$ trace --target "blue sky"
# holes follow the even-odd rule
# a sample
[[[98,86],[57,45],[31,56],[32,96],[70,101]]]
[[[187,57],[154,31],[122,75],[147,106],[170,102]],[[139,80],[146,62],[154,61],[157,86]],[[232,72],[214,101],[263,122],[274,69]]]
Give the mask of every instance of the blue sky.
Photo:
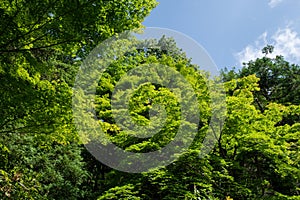
[[[300,0],[229,0],[225,1],[215,0],[206,1],[198,0],[158,0],[159,4],[146,19],[143,24],[147,27],[158,27],[172,29],[183,33],[191,37],[204,47],[219,68],[236,66],[241,67],[241,63],[261,56],[260,51],[267,44],[271,44],[275,46],[275,50],[274,54],[281,54],[289,61],[295,63],[300,64],[300,33],[300,4]]]

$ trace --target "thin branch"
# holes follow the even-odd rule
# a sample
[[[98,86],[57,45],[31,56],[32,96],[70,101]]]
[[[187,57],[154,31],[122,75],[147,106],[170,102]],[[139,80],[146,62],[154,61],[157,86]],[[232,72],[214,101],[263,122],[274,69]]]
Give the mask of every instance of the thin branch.
[[[19,52],[23,52],[35,50],[45,49],[55,46],[66,43],[71,42],[79,42],[76,40],[67,40],[63,41],[49,45],[45,46],[38,47],[26,49],[18,49],[4,50],[0,50],[0,53],[6,53]]]
[[[23,45],[24,46],[26,46],[30,44],[33,44],[39,40],[40,40],[49,34],[47,33],[44,34],[30,42]]]
[[[264,109],[260,103],[258,99],[259,98],[255,98],[255,101],[258,105],[261,112],[264,113]]]
[[[30,34],[43,28],[51,22],[51,21],[59,19],[60,17],[64,17],[64,16],[73,12],[74,12],[74,9],[70,10],[68,11],[70,12],[66,12],[61,15],[57,16],[53,18],[51,18],[48,20],[46,20],[46,22],[37,28],[35,28],[41,21],[42,17],[39,18],[33,25],[29,30],[29,31],[25,33],[22,35],[17,36],[16,38],[12,39],[8,42],[5,44],[0,46],[0,48],[1,48],[5,47],[14,42],[18,41],[20,39],[25,37]],[[50,5],[50,6],[45,9],[45,13],[48,9],[50,9],[53,4]]]
[[[15,20],[13,19],[16,18],[16,16],[20,13],[20,9],[18,9],[18,2],[16,2],[17,11],[15,13],[11,18],[11,21]],[[10,24],[11,23],[7,23],[5,27],[2,29],[5,30],[6,30]],[[6,32],[3,31],[0,33],[0,37],[1,36]]]

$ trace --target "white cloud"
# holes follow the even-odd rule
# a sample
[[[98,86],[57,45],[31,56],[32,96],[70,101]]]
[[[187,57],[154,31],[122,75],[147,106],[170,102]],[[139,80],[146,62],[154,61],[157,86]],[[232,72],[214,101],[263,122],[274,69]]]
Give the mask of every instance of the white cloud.
[[[237,61],[241,67],[243,62],[247,62],[263,56],[262,51],[261,53],[262,48],[269,44],[274,45],[274,51],[269,57],[273,58],[277,55],[282,55],[287,60],[293,63],[300,64],[300,37],[297,32],[290,28],[291,27],[287,27],[283,29],[279,29],[270,37],[268,37],[268,33],[264,32],[255,42],[254,45],[250,45],[246,46],[243,50],[235,54]]]
[[[276,7],[276,6],[282,2],[284,0],[269,0],[269,1],[268,5],[272,8]]]
[[[275,42],[275,52],[273,53],[277,54],[282,55],[288,59],[298,62],[300,61],[300,37],[297,32],[289,28],[284,28],[286,29],[279,29],[272,37],[272,38]]]

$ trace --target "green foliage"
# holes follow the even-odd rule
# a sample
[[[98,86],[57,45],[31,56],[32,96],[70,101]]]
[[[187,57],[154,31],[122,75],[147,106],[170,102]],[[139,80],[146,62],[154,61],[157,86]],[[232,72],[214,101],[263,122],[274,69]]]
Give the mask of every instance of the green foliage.
[[[98,198],[98,200],[114,199],[131,200],[140,200],[141,198],[137,196],[135,196],[138,192],[133,190],[136,190],[132,184],[128,184],[120,187],[117,186],[108,190],[105,194]]]
[[[283,105],[272,101],[266,102],[263,113],[257,105],[256,96],[261,89],[260,79],[253,75],[249,75],[226,82],[225,86],[227,94],[227,116],[225,125],[213,152],[203,159],[199,158],[199,145],[194,146],[177,161],[167,167],[151,171],[140,176],[134,176],[130,178],[125,174],[119,174],[114,177],[125,181],[113,183],[109,188],[117,188],[121,185],[131,184],[135,185],[135,196],[144,199],[195,199],[199,198],[210,199],[297,199],[299,195],[299,136],[300,132],[298,120],[287,123],[281,123],[291,116],[297,116],[300,107],[287,102]],[[153,150],[160,147],[148,142],[124,135],[120,129],[111,125],[108,132],[119,146],[136,151]],[[138,94],[133,95],[131,101],[137,101],[133,110],[138,114],[132,116],[137,122],[148,123],[148,111],[149,102],[147,97],[157,92],[153,85],[146,85],[138,89]],[[101,90],[98,92],[105,91],[107,95],[101,95],[107,100],[103,101],[108,103],[113,87],[117,80],[111,74],[103,77],[111,77],[109,89],[103,89],[104,84],[100,81]],[[203,136],[210,111],[209,107],[202,107],[202,122],[198,134]],[[99,118],[107,124],[114,124],[110,114],[100,114],[109,107],[106,103],[104,108],[99,105]],[[148,56],[149,61],[135,53],[136,59],[145,62],[158,62],[164,59],[164,55],[154,57]],[[192,67],[188,68],[176,65],[182,74],[188,74],[193,77],[194,72]],[[117,70],[119,66],[125,66],[134,67],[127,61],[132,59],[121,60],[122,63],[127,62],[126,65],[118,64],[113,65],[116,72],[125,73],[125,71]],[[206,94],[198,97],[199,101],[208,103]],[[170,141],[161,135],[157,135],[160,141]],[[173,100],[168,98],[168,103],[172,104]],[[201,142],[204,137],[196,138],[196,144],[198,138]],[[167,131],[168,135],[172,136],[172,131]],[[206,89],[199,84],[202,91]],[[173,62],[168,61],[169,66]],[[191,82],[195,79],[190,78]]]
[[[0,120],[0,128],[7,132],[26,127],[31,128],[40,126],[43,131],[49,129],[45,127],[56,123],[51,121],[57,118],[65,117],[68,107],[70,107],[70,98],[71,90],[68,86],[72,86],[75,76],[79,60],[85,57],[89,52],[93,48],[100,42],[116,33],[135,28],[139,28],[143,19],[156,4],[154,0],[116,1],[57,1],[53,2],[45,1],[34,2],[20,1],[5,1],[0,2],[1,21],[0,32],[0,41],[1,84],[0,88],[1,94],[0,98],[5,100],[0,102],[0,108],[4,111]],[[44,112],[45,104],[51,110]]]
[[[263,110],[266,104],[270,102],[275,102],[283,104],[294,104],[299,105],[300,93],[299,95],[300,75],[300,68],[298,65],[292,64],[284,60],[283,56],[277,56],[274,58],[270,58],[266,56],[272,52],[274,47],[269,45],[262,50],[266,55],[262,58],[258,58],[245,64],[243,68],[237,72],[233,69],[228,71],[227,69],[223,70],[223,78],[225,81],[243,77],[254,74],[260,79],[259,82],[260,90],[255,93],[256,100],[259,107]]]
[[[106,1],[82,0],[70,1],[62,0],[48,1],[2,0],[0,4],[0,106],[1,113],[0,120],[0,153],[1,157],[0,164],[0,198],[25,199],[76,199],[90,196],[87,191],[91,192],[87,187],[90,175],[85,163],[88,159],[83,162],[82,149],[75,131],[73,124],[71,105],[72,88],[76,73],[81,61],[96,45],[114,34],[141,27],[141,22],[157,4],[154,0],[136,0],[128,1],[122,0]]]
[[[297,75],[299,70],[299,66],[290,64],[283,60],[283,57],[278,56],[274,60],[266,57],[249,62],[241,71],[237,72],[231,71],[223,73],[223,79],[233,79],[226,83],[228,89],[227,106],[228,110],[227,121],[216,149],[217,155],[223,158],[229,164],[226,168],[240,189],[236,190],[229,194],[231,197],[240,199],[245,197],[257,199],[265,198],[284,199],[291,199],[299,197],[299,135],[300,131],[299,126],[299,115],[298,90],[290,90],[294,87],[298,87],[293,83],[299,81]],[[257,79],[254,75],[246,76],[250,74],[254,74],[259,77]],[[272,53],[265,48],[266,53]]]
[[[172,56],[172,52],[181,52],[176,46],[172,46],[175,42],[168,38],[163,37],[159,40],[141,41],[135,45],[139,48],[133,52],[127,52],[125,56],[118,59],[111,64],[103,74],[98,84],[96,102],[96,112],[104,132],[111,136],[110,140],[119,146],[127,150],[137,152],[145,152],[157,150],[170,142],[175,135],[179,127],[181,119],[180,107],[180,103],[184,104],[184,102],[178,102],[176,95],[163,85],[147,83],[141,85],[137,88],[134,88],[133,83],[142,81],[141,76],[130,76],[123,78],[126,73],[141,66],[148,68],[152,68],[157,64],[166,65],[174,70],[178,71],[191,85],[198,98],[198,107],[194,108],[201,110],[201,127],[208,123],[207,119],[210,114],[208,91],[203,75],[195,69],[188,59],[186,59],[183,53],[178,53],[176,58]],[[110,99],[117,83],[122,86],[126,86],[128,93],[133,92],[129,100],[129,112],[132,120],[139,125],[149,125],[152,131],[161,130],[151,138],[141,139],[123,130],[115,124],[113,113],[118,116],[122,115],[122,109],[111,110],[111,104]],[[124,105],[128,99],[124,99],[124,91],[114,93],[114,101],[120,102]],[[164,111],[155,106],[157,105],[164,107]],[[176,83],[181,81],[174,78],[172,81]],[[166,114],[165,122],[161,121],[164,116]],[[141,130],[138,134],[144,134],[145,131]],[[150,109],[153,113],[150,121]],[[164,49],[165,46],[173,49]],[[143,77],[143,72],[135,72],[140,73]],[[188,99],[184,99],[181,101],[188,101]],[[125,124],[130,122],[122,122]]]
[[[139,152],[144,152],[155,151],[168,144],[174,137],[182,120],[181,118],[180,103],[174,94],[167,88],[159,84],[147,83],[139,86],[133,93],[129,101],[129,110],[131,117],[137,124],[157,126],[160,122],[156,120],[156,116],[151,113],[157,104],[164,106],[167,116],[160,131],[150,138],[138,138],[129,134],[116,125],[112,113],[120,111],[111,110],[110,99],[114,91],[116,83],[126,85],[129,90],[134,90],[130,84],[141,78],[137,76],[123,77],[127,72],[140,66],[151,67],[156,64],[166,65],[171,68],[179,72],[192,86],[197,96],[198,107],[193,108],[201,110],[201,120],[199,123],[199,130],[197,141],[203,140],[208,123],[208,119],[211,114],[209,104],[210,99],[205,77],[195,67],[175,45],[173,40],[162,36],[160,40],[141,41],[136,44],[138,48],[133,52],[128,52],[125,57],[121,57],[111,64],[104,73],[98,84],[96,103],[96,113],[104,132],[108,134],[113,142],[128,151]],[[154,170],[153,172],[145,173],[141,176],[136,176],[123,181],[121,187],[118,183],[112,184],[111,189],[105,192],[100,197],[100,199],[113,198],[114,191],[120,187],[124,188],[127,184],[131,184],[135,185],[136,196],[145,199],[195,199],[198,197],[212,197],[212,188],[209,182],[209,164],[198,159],[199,150],[192,150],[184,155],[183,154],[181,159],[174,164],[165,168]],[[121,101],[127,101],[122,97],[122,93],[114,92],[114,99]],[[194,142],[193,148],[200,149],[199,142]],[[123,180],[127,176],[123,174],[119,174],[118,179]],[[201,172],[202,168],[206,170],[205,177]],[[178,173],[179,168],[183,173]],[[176,57],[172,54],[176,51]],[[107,174],[114,173],[112,171]]]
[[[117,33],[141,27],[141,22],[157,4],[154,0],[133,0],[91,1],[83,0],[69,1],[61,0],[49,1],[1,0],[0,5],[0,132],[0,199],[7,199],[229,199],[300,199],[300,173],[299,66],[289,63],[281,56],[272,59],[267,56],[273,52],[273,46],[268,46],[263,49],[264,57],[248,62],[239,72],[223,70],[226,92],[227,116],[225,125],[218,128],[223,130],[212,152],[204,158],[199,158],[201,146],[212,114],[211,94],[208,90],[206,72],[200,73],[181,50],[177,48],[174,40],[165,36],[158,40],[134,41],[135,50],[128,52],[123,56],[114,59],[99,81],[97,89],[96,106],[97,117],[103,129],[113,142],[127,151],[138,152],[146,152],[158,150],[173,140],[180,125],[181,113],[180,104],[188,102],[188,98],[181,100],[176,97],[175,92],[160,84],[145,83],[135,89],[131,86],[132,81],[140,81],[140,76],[123,77],[126,73],[140,66],[166,65],[179,73],[189,82],[197,97],[198,106],[190,105],[193,110],[199,110],[200,119],[198,132],[191,147],[181,154],[175,162],[167,166],[140,174],[130,174],[114,170],[97,161],[80,143],[73,124],[71,105],[72,88],[77,70],[82,61],[98,43]],[[122,92],[115,92],[116,83],[127,85],[132,94],[129,101],[129,115],[135,123],[161,130],[150,138],[139,138],[118,126],[112,114],[122,110],[111,110],[111,99],[113,91],[116,99],[122,101]],[[166,116],[165,121],[159,121],[162,116]],[[184,121],[185,126],[193,126]],[[158,104],[166,108],[161,110]]]
[[[82,183],[87,179],[88,172],[84,168],[81,155],[81,149],[77,144],[67,145],[58,144],[51,139],[51,135],[39,134],[29,135],[31,134],[11,134],[10,136],[2,138],[0,142],[6,142],[5,151],[2,147],[3,168],[7,171],[1,170],[0,183],[2,193],[3,191],[1,198],[9,197],[19,199],[77,199],[84,196],[84,192],[81,188]]]

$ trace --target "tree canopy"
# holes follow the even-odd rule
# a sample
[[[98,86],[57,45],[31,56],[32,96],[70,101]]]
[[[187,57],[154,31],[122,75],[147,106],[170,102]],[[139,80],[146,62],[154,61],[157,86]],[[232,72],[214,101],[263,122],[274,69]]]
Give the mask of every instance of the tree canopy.
[[[89,174],[81,156],[82,150],[72,122],[72,111],[71,106],[72,86],[80,63],[98,43],[117,33],[136,28],[140,28],[143,20],[157,4],[154,0],[106,1],[81,0],[69,1],[64,0],[52,1],[5,0],[0,2],[0,88],[0,106],[1,112],[0,121],[1,145],[0,184],[1,198],[26,199],[75,199],[84,197],[84,186],[80,185],[89,178]]]
[[[204,157],[200,157],[203,142],[215,108],[221,110],[222,105],[212,105],[212,99],[215,94],[209,90],[209,80],[206,72],[198,69],[202,66],[194,65],[181,49],[177,47],[175,40],[166,36],[159,39],[137,40],[127,44],[133,46],[132,50],[114,58],[97,82],[95,102],[95,119],[110,140],[117,146],[129,152],[142,153],[160,150],[173,141],[176,159],[167,165],[141,173],[130,173],[119,171],[100,162],[85,148],[89,141],[82,141],[74,124],[72,98],[75,79],[79,67],[98,44],[111,37],[127,30],[139,29],[143,20],[158,3],[153,0],[77,0],[73,1],[59,0],[50,1],[2,0],[0,4],[0,109],[0,199],[221,199],[300,199],[300,144],[299,65],[289,63],[281,56],[270,58],[274,47],[268,46],[263,49],[264,57],[248,62],[239,70],[223,70],[221,78],[226,92],[226,123],[214,127],[222,131],[215,136],[216,143],[211,152]],[[140,83],[147,70],[155,70],[162,75],[166,65],[175,74],[182,76],[191,86],[192,90],[180,82],[177,76],[170,77],[179,85],[171,89],[160,83],[145,82],[137,87],[132,83]],[[189,131],[189,127],[196,128],[195,138],[185,137],[180,141],[174,140],[182,124]],[[139,125],[135,134],[126,128],[132,121]],[[127,102],[129,115],[125,117],[123,108],[115,102]],[[196,122],[186,120],[182,116],[196,114]],[[175,94],[186,94],[182,100]],[[190,142],[189,147],[175,151]],[[189,104],[194,97],[198,104]],[[180,105],[187,105],[188,111],[182,109]],[[127,97],[126,92],[133,95]],[[123,125],[118,124],[122,119]]]

